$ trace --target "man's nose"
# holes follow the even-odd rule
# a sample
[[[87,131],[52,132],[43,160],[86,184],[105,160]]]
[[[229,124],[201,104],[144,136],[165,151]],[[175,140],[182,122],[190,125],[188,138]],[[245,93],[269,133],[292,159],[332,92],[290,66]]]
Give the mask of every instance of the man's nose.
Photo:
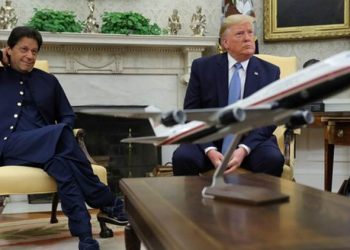
[[[36,53],[29,50],[28,52],[27,50],[26,57],[31,58],[35,58],[36,57]]]
[[[253,34],[249,32],[245,32],[244,35],[244,40],[251,40],[253,38]]]

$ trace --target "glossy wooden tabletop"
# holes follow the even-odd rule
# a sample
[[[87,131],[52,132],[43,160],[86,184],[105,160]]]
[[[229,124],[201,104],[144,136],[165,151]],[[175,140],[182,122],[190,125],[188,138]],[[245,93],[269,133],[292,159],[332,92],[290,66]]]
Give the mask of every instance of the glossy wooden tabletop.
[[[258,206],[240,204],[228,201],[220,201],[202,198],[201,193],[202,188],[210,184],[211,179],[207,177],[170,177],[136,178],[122,179],[120,185],[126,197],[126,204],[131,224],[141,241],[150,249],[335,249],[350,249],[350,199],[339,195],[310,188],[290,181],[261,174],[242,174],[232,176],[227,180],[231,183],[264,187],[284,193],[290,196],[290,201]]]

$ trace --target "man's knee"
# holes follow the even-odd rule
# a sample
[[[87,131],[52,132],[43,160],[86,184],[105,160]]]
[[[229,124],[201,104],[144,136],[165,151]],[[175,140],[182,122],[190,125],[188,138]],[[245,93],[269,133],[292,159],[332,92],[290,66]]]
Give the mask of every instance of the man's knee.
[[[205,164],[204,156],[201,152],[197,147],[196,145],[184,144],[177,148],[172,157],[173,171],[174,175],[198,175],[200,171],[200,170]]]
[[[190,172],[192,172],[190,168],[189,170],[189,166],[194,166],[193,161],[188,153],[185,148],[180,146],[175,151],[172,157],[173,171],[173,172],[175,176],[184,175],[191,175],[195,174]]]
[[[284,163],[284,157],[279,151],[275,151],[275,152],[270,154],[268,157],[269,158],[268,161],[270,165],[270,166],[267,173],[272,175],[280,177],[282,175]]]
[[[270,148],[268,151],[263,153],[263,155],[260,151],[259,153],[253,152],[249,155],[247,161],[243,162],[243,166],[248,169],[254,172],[260,172],[276,176],[281,176],[283,170],[284,160],[284,156],[283,156],[278,148],[274,149],[275,148]]]

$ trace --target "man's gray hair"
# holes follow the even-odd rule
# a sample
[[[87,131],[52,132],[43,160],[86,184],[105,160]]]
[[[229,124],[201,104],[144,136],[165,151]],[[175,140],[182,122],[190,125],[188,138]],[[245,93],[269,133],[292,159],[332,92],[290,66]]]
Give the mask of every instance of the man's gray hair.
[[[232,25],[239,24],[247,22],[251,23],[253,28],[254,28],[253,22],[255,21],[255,18],[247,15],[238,14],[234,14],[225,18],[220,28],[220,34],[219,32],[220,38],[221,38],[227,29],[231,27]]]

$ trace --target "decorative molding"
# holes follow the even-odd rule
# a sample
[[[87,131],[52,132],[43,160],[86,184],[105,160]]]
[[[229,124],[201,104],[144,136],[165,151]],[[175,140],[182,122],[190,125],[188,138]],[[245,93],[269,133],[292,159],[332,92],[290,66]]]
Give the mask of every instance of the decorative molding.
[[[210,51],[217,46],[218,37],[208,36],[201,37],[183,36],[160,36],[122,35],[86,33],[59,33],[41,32],[44,42],[44,44],[40,53],[40,58],[49,60],[51,72],[57,74],[74,73],[97,74],[178,74],[181,82],[187,83],[189,79],[191,65],[193,60],[201,56],[206,50]],[[0,30],[0,43],[5,43],[10,32],[6,30]]]
[[[159,47],[208,47],[215,46],[219,38],[215,36],[205,36],[201,37],[193,36],[175,36],[135,35],[128,35],[92,33],[61,33],[41,32],[45,45],[50,45],[54,44],[59,45],[92,45],[96,46],[100,45],[109,46],[136,46]],[[0,30],[0,42],[6,42],[11,31],[5,30]]]

